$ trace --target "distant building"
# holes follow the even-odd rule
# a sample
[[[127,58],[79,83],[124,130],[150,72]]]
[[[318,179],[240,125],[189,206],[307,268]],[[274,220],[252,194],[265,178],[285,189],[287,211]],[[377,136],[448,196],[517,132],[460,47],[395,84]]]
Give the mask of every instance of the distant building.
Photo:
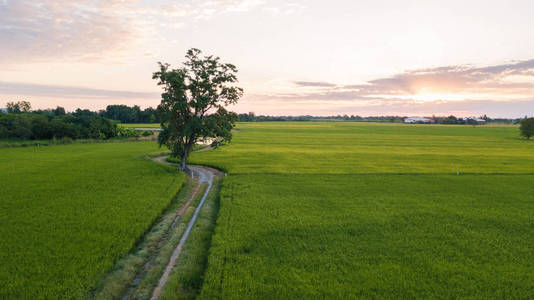
[[[7,108],[0,108],[0,113],[8,113],[8,112]]]
[[[466,122],[470,121],[471,120],[476,122],[477,123],[485,123],[486,121],[486,120],[478,118],[474,118],[470,117],[472,118],[463,118],[462,120]]]
[[[406,118],[404,119],[404,123],[414,124],[419,123],[434,123],[434,120],[432,119],[421,117],[409,117],[411,118]]]

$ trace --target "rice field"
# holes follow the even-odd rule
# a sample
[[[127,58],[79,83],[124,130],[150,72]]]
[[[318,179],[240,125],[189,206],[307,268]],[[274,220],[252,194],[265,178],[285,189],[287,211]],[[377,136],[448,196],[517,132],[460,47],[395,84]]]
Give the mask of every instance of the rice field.
[[[126,128],[159,128],[161,127],[159,123],[122,123],[118,125]]]
[[[413,125],[374,123],[318,122],[282,123],[241,123],[239,127],[241,131],[234,134],[233,143],[217,150],[193,155],[190,162],[217,166],[233,174],[253,173],[360,174],[368,174],[429,173],[433,174],[480,173],[490,174],[501,173],[534,173],[534,144],[520,137],[517,127],[508,126],[504,127],[429,125]]]
[[[519,138],[517,127],[447,126],[344,123],[318,123],[241,123],[232,144],[213,151],[193,153],[191,162],[217,166],[229,172],[221,189],[220,209],[201,294],[202,299],[230,299],[417,298],[530,298],[534,292],[534,143]]]
[[[152,162],[145,157],[149,153],[160,151],[155,142],[124,142],[97,144],[79,144],[43,147],[5,148],[0,150],[0,235],[2,239],[0,246],[0,259],[2,263],[0,270],[0,299],[79,299],[85,296],[122,256],[126,254],[167,206],[182,184],[184,176],[173,168]]]
[[[534,291],[534,142],[521,139],[515,126],[447,126],[333,122],[240,123],[232,143],[214,150],[193,153],[189,162],[218,167],[228,173],[221,185],[220,197],[213,196],[213,206],[208,205],[163,293],[164,299],[200,298],[204,299],[445,298],[530,298]],[[0,299],[80,299],[88,296],[120,259],[127,254],[171,202],[184,181],[184,175],[170,167],[147,160],[147,154],[163,151],[153,142],[132,142],[0,148],[0,260]],[[211,221],[218,214],[213,237]]]

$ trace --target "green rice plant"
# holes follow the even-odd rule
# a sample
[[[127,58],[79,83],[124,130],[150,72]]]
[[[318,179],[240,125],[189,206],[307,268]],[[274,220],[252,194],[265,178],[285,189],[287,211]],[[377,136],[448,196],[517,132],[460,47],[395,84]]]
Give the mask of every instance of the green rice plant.
[[[352,299],[356,298],[395,299],[417,298],[526,299],[534,295],[534,178],[534,143],[519,138],[516,127],[507,126],[477,127],[424,125],[304,122],[300,123],[241,123],[231,144],[216,150],[194,153],[189,162],[220,167],[228,172],[221,190],[220,209],[200,299]]]
[[[134,295],[136,286],[131,286],[132,283],[140,281],[143,277],[155,267],[154,262],[157,256],[162,256],[161,245],[172,238],[177,230],[175,223],[179,219],[178,210],[188,201],[190,193],[195,189],[196,182],[190,178],[186,178],[185,182],[178,194],[172,201],[166,210],[151,227],[146,233],[136,247],[130,251],[127,255],[119,260],[111,272],[100,280],[98,287],[87,296],[88,299],[116,299],[128,295]],[[160,153],[158,156],[164,155]]]
[[[149,227],[169,204],[185,178],[175,168],[155,163],[145,158],[146,154],[159,150],[155,142],[123,142],[125,143],[79,144],[43,147],[8,148],[0,149],[0,235],[2,239],[0,246],[0,257],[2,264],[0,271],[0,299],[34,299],[81,298],[94,288],[102,276],[111,270],[116,262],[130,251]]]
[[[317,122],[283,123],[240,123],[238,128],[242,131],[234,133],[233,143],[218,149],[193,154],[189,162],[216,166],[232,174],[257,173],[307,173],[344,174],[366,173],[370,174],[425,173],[456,174],[458,170],[462,173],[534,173],[534,143],[520,138],[517,127],[487,127],[387,124],[381,123]]]

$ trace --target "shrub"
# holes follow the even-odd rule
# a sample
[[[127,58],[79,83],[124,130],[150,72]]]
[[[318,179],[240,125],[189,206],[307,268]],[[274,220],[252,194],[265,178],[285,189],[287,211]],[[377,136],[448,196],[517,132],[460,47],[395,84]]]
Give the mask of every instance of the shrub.
[[[73,139],[81,136],[80,132],[80,128],[74,124],[66,122],[61,118],[55,118],[51,121],[51,125],[53,129],[54,137],[59,138],[68,137]]]
[[[133,129],[129,128],[120,127],[117,131],[118,131],[117,136],[122,137],[128,138],[129,137],[139,137],[139,133]]]
[[[58,143],[63,144],[70,144],[74,141],[72,139],[68,137],[66,137],[62,138],[62,139],[58,141]]]
[[[9,138],[9,131],[4,127],[0,125],[0,139],[5,139]]]
[[[31,123],[32,139],[49,139],[53,137],[53,131],[47,116],[42,115],[36,115],[32,117]]]
[[[33,135],[31,130],[30,129],[26,127],[20,126],[21,127],[16,127],[15,129],[11,131],[11,137],[13,137],[22,139],[27,140],[25,139],[30,139],[32,136]]]

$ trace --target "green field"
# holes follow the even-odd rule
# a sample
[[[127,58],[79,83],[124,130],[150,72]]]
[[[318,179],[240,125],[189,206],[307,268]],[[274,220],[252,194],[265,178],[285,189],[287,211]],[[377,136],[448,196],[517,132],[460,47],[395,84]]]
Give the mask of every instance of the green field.
[[[127,128],[159,128],[161,127],[159,123],[122,123],[118,125]]]
[[[530,298],[534,292],[534,143],[519,138],[517,127],[490,127],[336,123],[248,123],[239,125],[232,144],[213,151],[194,153],[190,162],[217,166],[229,172],[221,191],[220,210],[201,296],[206,299],[223,298],[241,299],[340,298]]]
[[[145,155],[159,150],[155,142],[125,142],[115,143],[15,148],[0,149],[0,235],[2,239],[0,246],[0,299],[81,299],[110,270],[118,259],[127,253],[167,206],[182,184],[184,176],[171,167],[155,163],[147,159]]]
[[[219,205],[215,234],[210,242],[211,220],[218,212],[209,203],[164,291],[164,299],[191,298],[199,292],[202,299],[385,298],[530,298],[534,292],[534,142],[519,138],[517,126],[442,126],[333,122],[278,123],[240,123],[232,143],[215,150],[193,153],[189,162],[219,167],[229,173],[222,184]],[[185,178],[173,168],[149,161],[146,154],[163,151],[152,141],[6,148],[0,149],[0,260],[0,299],[82,298],[99,285],[118,260],[129,252],[168,205]],[[205,252],[209,252],[206,274],[202,274],[206,263]]]
[[[519,137],[518,128],[509,126],[504,127],[440,126],[340,122],[334,123],[241,123],[239,128],[243,131],[235,134],[233,144],[214,151],[193,155],[191,162],[215,165],[233,174],[254,173],[265,173],[284,174],[288,173],[325,174],[390,174],[407,173],[456,174],[458,170],[462,173],[534,173],[534,144]]]

